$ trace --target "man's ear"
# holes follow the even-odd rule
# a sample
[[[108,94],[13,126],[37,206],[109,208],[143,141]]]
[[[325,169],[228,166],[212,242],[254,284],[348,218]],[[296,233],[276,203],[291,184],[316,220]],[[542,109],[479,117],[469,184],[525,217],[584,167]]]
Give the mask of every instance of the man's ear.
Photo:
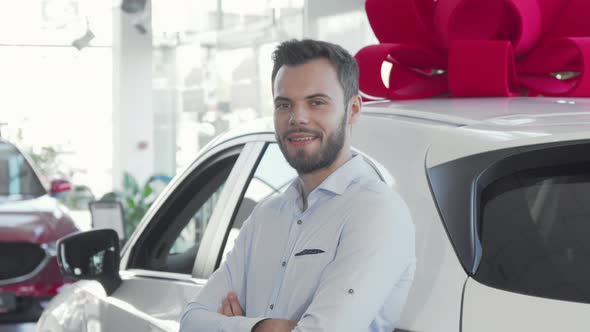
[[[360,115],[362,108],[362,99],[360,95],[355,95],[351,100],[351,108],[350,117],[348,121],[349,124],[352,124],[356,122]]]

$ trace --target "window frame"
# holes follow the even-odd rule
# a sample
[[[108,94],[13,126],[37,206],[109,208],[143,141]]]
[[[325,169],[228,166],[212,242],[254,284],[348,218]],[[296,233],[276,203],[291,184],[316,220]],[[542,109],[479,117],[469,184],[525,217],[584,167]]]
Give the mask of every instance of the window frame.
[[[247,137],[240,137],[212,146],[201,152],[194,162],[184,171],[175,177],[150,208],[123,249],[120,269],[131,273],[136,276],[170,279],[192,279],[196,277],[195,273],[196,263],[200,257],[208,255],[213,249],[208,246],[215,234],[219,220],[222,215],[220,211],[227,206],[226,202],[236,183],[236,179],[241,177],[243,170],[247,165],[248,157],[251,153],[251,148],[248,143],[251,139]],[[187,274],[152,270],[134,267],[138,262],[140,253],[144,247],[144,242],[154,230],[158,224],[169,222],[166,218],[168,214],[167,209],[186,189],[187,181],[194,183],[206,171],[222,160],[238,156],[226,180],[226,181],[203,236],[197,256],[193,265],[192,274]]]
[[[493,226],[485,226],[484,221],[491,225],[498,219],[484,220],[484,211],[486,206],[496,198],[504,199],[505,194],[515,191],[522,195],[529,189],[533,178],[549,180],[564,176],[570,178],[577,175],[581,175],[586,178],[590,177],[588,157],[581,160],[569,163],[520,169],[515,167],[507,174],[495,180],[482,190],[481,207],[478,220],[478,229],[483,231],[478,235],[483,242],[485,233],[484,227],[495,227]],[[559,251],[559,246],[555,246],[551,241],[545,242],[547,237],[556,235],[538,235],[544,227],[533,221],[536,217],[522,216],[518,219],[527,219],[527,221],[518,224],[518,232],[510,234],[501,228],[503,236],[488,238],[488,248],[492,247],[497,250],[486,256],[492,259],[504,264],[516,266],[524,266],[531,261],[521,259],[518,254],[523,251],[505,251],[506,246],[502,246],[498,251],[497,242],[506,243],[506,236],[517,236],[526,238],[522,243],[526,243],[526,247],[537,249],[534,256],[528,255],[538,261],[547,261]],[[555,283],[562,280],[553,279],[551,273],[529,274],[527,275],[542,275],[542,281],[530,288],[524,287],[520,284],[520,276],[515,278],[509,266],[508,272],[504,272],[508,277],[500,282],[496,276],[488,270],[478,269],[471,278],[484,285],[508,292],[545,299],[588,304],[590,302],[584,297],[574,297],[564,292],[557,293],[552,287],[545,287],[545,283],[551,282]],[[526,212],[531,213],[531,207],[527,205],[526,199],[524,196],[520,205],[512,207],[523,207]],[[509,252],[510,260],[497,259],[498,255],[503,258],[502,252]],[[482,261],[486,257],[485,250],[482,250]],[[525,179],[523,184],[518,175],[523,175]],[[553,266],[544,270],[546,271],[553,270]],[[536,266],[545,266],[548,264],[537,264]],[[527,227],[530,232],[522,231]],[[563,271],[558,269],[557,275]],[[508,210],[500,209],[503,213]],[[556,194],[553,191],[550,195]],[[573,182],[579,184],[582,182]]]
[[[250,177],[263,153],[266,143],[266,139],[270,139],[274,140],[274,135],[260,134],[247,137],[249,141],[245,146],[244,162],[239,166],[239,175],[226,182],[226,187],[232,188],[230,191],[225,189],[221,196],[226,195],[224,202],[224,208],[214,210],[214,216],[217,217],[214,225],[210,225],[207,230],[202,242],[206,249],[198,252],[196,262],[193,271],[193,276],[199,278],[206,279],[215,271],[222,256],[230,230],[232,226],[232,222],[246,189]]]
[[[577,163],[590,162],[590,154],[581,153],[590,149],[590,139],[576,140],[544,143],[513,147],[495,150],[468,156],[426,169],[430,190],[445,230],[458,258],[467,274],[472,277],[477,270],[482,257],[482,248],[479,236],[480,232],[478,227],[481,217],[481,196],[484,189],[496,180],[520,170],[563,165]]]

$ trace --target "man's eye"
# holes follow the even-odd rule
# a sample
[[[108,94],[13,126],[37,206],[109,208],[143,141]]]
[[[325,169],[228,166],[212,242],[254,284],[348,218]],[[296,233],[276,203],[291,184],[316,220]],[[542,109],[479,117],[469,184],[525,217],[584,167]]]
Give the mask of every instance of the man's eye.
[[[277,110],[286,110],[290,108],[290,104],[284,103],[280,103],[282,104],[276,104],[275,107]]]
[[[321,100],[312,100],[310,104],[313,106],[320,106],[325,104],[325,102]]]

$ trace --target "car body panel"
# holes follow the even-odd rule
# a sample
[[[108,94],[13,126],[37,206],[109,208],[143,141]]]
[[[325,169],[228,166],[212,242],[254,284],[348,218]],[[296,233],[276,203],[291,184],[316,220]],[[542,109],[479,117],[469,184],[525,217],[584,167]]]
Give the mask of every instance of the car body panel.
[[[366,104],[358,123],[353,128],[353,148],[372,161],[387,183],[400,193],[409,207],[416,229],[417,268],[415,278],[398,329],[409,331],[472,331],[521,330],[553,331],[567,325],[570,331],[589,324],[582,314],[589,316],[590,305],[537,298],[494,289],[471,279],[459,260],[454,245],[448,235],[432,193],[427,172],[429,168],[466,156],[511,147],[590,138],[590,100],[579,99],[525,98],[485,98],[481,99],[433,99],[414,101],[376,102]],[[215,267],[223,248],[230,221],[249,177],[266,143],[275,141],[272,119],[266,118],[215,138],[198,155],[194,163],[176,177],[148,212],[124,249],[120,266],[124,283],[109,297],[97,281],[80,281],[53,300],[37,328],[41,331],[52,322],[63,320],[63,312],[75,312],[74,317],[86,317],[84,331],[127,331],[132,330],[177,331],[181,310],[198,291]],[[217,153],[238,146],[244,146],[222,193],[216,208],[203,238],[203,250],[198,251],[192,275],[129,269],[134,247],[141,246],[141,236],[157,219],[158,211],[173,195],[174,191],[189,175]],[[79,331],[80,324],[51,325],[50,331]],[[533,323],[538,311],[543,313],[542,324]],[[68,304],[69,299],[80,305],[77,309]]]
[[[378,112],[388,114],[448,123],[463,126],[474,125],[486,122],[503,122],[507,119],[521,119],[513,124],[525,125],[542,119],[553,124],[558,123],[578,123],[572,120],[577,117],[581,117],[587,120],[590,109],[590,98],[541,98],[517,97],[515,98],[433,98],[418,100],[366,102],[363,106],[373,112]],[[528,121],[522,121],[525,117]]]
[[[439,236],[445,232],[430,193],[426,174],[424,158],[432,141],[441,135],[441,128],[448,128],[447,124],[432,123],[413,119],[404,120],[389,118],[368,116],[361,118],[353,130],[353,146],[378,161],[391,173],[395,183],[393,186],[404,199],[410,210],[416,229],[416,256],[418,257],[415,278],[400,324],[400,328],[413,331],[459,331],[462,288],[467,275],[458,262],[448,238]],[[380,141],[379,137],[387,138],[389,142],[383,142],[389,149],[374,145],[375,140]]]
[[[462,332],[469,332],[526,331],[546,332],[561,331],[585,331],[590,324],[590,305],[572,302],[547,299],[519,294],[501,290],[486,286],[470,278],[466,284],[465,293]]]
[[[9,241],[21,242],[42,243],[53,242],[67,234],[78,230],[67,213],[67,209],[61,205],[58,201],[48,195],[44,195],[39,197],[31,199],[5,202],[0,202],[0,241],[6,242]]]

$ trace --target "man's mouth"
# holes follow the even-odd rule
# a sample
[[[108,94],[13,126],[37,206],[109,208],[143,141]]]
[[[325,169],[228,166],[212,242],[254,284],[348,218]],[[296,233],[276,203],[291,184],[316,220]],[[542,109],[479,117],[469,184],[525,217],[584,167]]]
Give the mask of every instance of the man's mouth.
[[[292,144],[297,146],[301,146],[309,144],[316,140],[317,138],[316,136],[302,135],[293,135],[287,138],[287,140]]]

